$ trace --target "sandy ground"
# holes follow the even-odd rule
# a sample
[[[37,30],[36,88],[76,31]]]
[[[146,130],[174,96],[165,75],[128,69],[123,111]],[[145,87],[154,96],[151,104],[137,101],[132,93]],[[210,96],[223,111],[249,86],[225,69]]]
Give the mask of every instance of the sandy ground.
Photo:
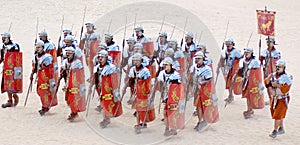
[[[122,7],[128,4],[132,5],[141,4],[142,0],[131,1],[127,0],[120,1],[116,0],[104,1],[92,0],[88,1],[44,0],[46,1],[32,0],[19,1],[15,0],[1,0],[0,17],[0,31],[7,31],[10,23],[12,22],[11,34],[14,41],[20,44],[23,53],[24,75],[23,94],[20,94],[20,103],[17,107],[4,109],[0,109],[0,119],[1,125],[0,144],[87,144],[192,144],[299,144],[300,116],[299,90],[297,70],[299,51],[296,44],[299,40],[300,32],[296,30],[300,23],[300,13],[298,9],[300,5],[296,0],[280,1],[255,0],[251,1],[227,0],[212,0],[208,1],[198,0],[190,0],[184,1],[176,0],[170,1],[164,0],[153,2],[140,8]],[[45,29],[52,41],[56,44],[59,36],[62,14],[65,18],[64,27],[73,27],[73,32],[78,40],[82,23],[83,11],[85,4],[88,9],[85,20],[96,21],[99,34],[107,29],[110,15],[113,19],[110,31],[115,33],[115,41],[121,45],[125,20],[112,17],[122,8],[124,16],[128,16],[128,27],[127,38],[131,33],[134,15],[138,11],[137,22],[142,23],[148,36],[155,39],[159,30],[162,14],[174,14],[174,9],[164,8],[165,4],[171,4],[179,10],[184,9],[183,14],[170,17],[166,16],[167,24],[163,27],[170,34],[172,30],[172,25],[176,24],[175,38],[180,41],[187,12],[195,16],[205,24],[215,39],[212,39],[208,32],[204,32],[201,42],[208,44],[209,55],[216,62],[219,55],[219,51],[225,34],[227,21],[229,21],[228,37],[234,38],[238,49],[242,50],[246,45],[250,35],[253,32],[249,45],[253,47],[257,55],[259,35],[257,33],[256,9],[262,9],[268,5],[268,9],[276,11],[276,38],[278,45],[278,49],[287,63],[287,72],[293,74],[294,82],[291,93],[291,101],[285,123],[286,134],[278,136],[276,139],[272,139],[267,135],[274,129],[268,106],[260,110],[256,110],[253,118],[245,120],[242,114],[246,107],[245,100],[237,95],[233,103],[224,108],[223,98],[227,97],[227,93],[224,89],[223,77],[219,77],[218,88],[220,119],[216,124],[209,125],[202,133],[197,133],[192,129],[198,120],[190,115],[193,110],[191,102],[188,103],[186,118],[186,128],[179,132],[177,136],[166,138],[162,136],[164,128],[163,124],[159,121],[162,115],[157,114],[157,120],[150,124],[148,128],[142,134],[137,136],[133,132],[134,119],[131,115],[133,111],[125,103],[123,116],[112,120],[111,127],[101,130],[98,123],[102,116],[94,110],[96,99],[92,100],[89,117],[85,118],[83,112],[75,123],[69,123],[66,119],[70,111],[64,101],[63,92],[59,90],[59,105],[55,107],[46,115],[42,117],[37,113],[41,105],[39,98],[34,91],[30,94],[26,107],[23,106],[29,82],[29,77],[35,36],[36,18],[39,17],[39,31]],[[190,20],[186,30],[199,34],[204,27]],[[148,20],[156,21],[142,21],[144,16],[160,8],[152,20],[147,16]],[[0,103],[6,102],[6,94],[1,94]],[[264,49],[266,45],[263,37],[262,45]],[[164,2],[161,8],[160,2]]]

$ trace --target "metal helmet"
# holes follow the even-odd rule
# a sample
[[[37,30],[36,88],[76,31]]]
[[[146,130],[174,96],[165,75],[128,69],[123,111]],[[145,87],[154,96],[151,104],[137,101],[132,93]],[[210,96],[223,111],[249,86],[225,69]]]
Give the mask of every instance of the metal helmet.
[[[107,44],[105,43],[99,43],[98,46],[98,48],[106,50],[107,48]]]
[[[267,40],[275,42],[275,37],[273,36],[269,36],[265,39]]]
[[[63,33],[71,34],[72,33],[71,29],[67,28],[66,27],[63,31]]]
[[[113,34],[109,33],[105,33],[104,36],[109,38],[113,38]]]
[[[193,33],[191,32],[187,32],[185,35],[185,37],[192,38],[194,37]]]
[[[8,32],[4,32],[0,35],[3,37],[11,37],[11,34]]]
[[[75,53],[75,49],[74,48],[70,46],[71,47],[67,47],[64,49],[66,52],[67,53]]]
[[[71,35],[67,35],[64,39],[64,41],[69,41],[73,42],[74,41],[74,37]]]
[[[232,38],[228,38],[224,41],[226,42],[224,43],[229,42],[233,44],[234,44],[234,40]]]
[[[166,49],[165,53],[171,56],[174,56],[174,52],[175,54],[174,50],[175,49],[169,48],[167,49]]]
[[[135,38],[131,36],[125,41],[129,42],[127,41],[136,42]]]
[[[43,36],[47,37],[48,35],[46,31],[41,31],[39,34],[38,32],[39,36]]]
[[[276,62],[276,66],[284,66],[285,67],[286,66],[286,62],[282,59],[280,59]]]
[[[134,30],[139,31],[144,31],[142,26],[141,25],[137,25],[134,29]]]
[[[102,56],[107,57],[108,56],[108,52],[105,50],[100,50],[102,51],[98,51],[98,56]]]
[[[195,53],[194,58],[201,58],[199,59],[204,58],[204,55],[202,51],[199,51]]]
[[[173,59],[170,57],[166,57],[165,59],[164,57],[163,64],[167,64],[168,65],[169,64],[173,65]]]
[[[243,49],[245,50],[243,51],[248,52],[253,52],[253,48],[249,47],[247,47]]]
[[[37,53],[41,53],[43,51],[44,47],[44,42],[40,40],[37,40],[35,44],[36,48],[35,46],[35,50]],[[41,46],[39,47],[37,49],[37,46]]]
[[[143,55],[140,53],[135,53],[133,56],[133,60],[142,60]]]
[[[167,32],[163,31],[162,30],[159,34],[160,37],[166,37],[167,39]]]
[[[177,45],[178,43],[176,39],[171,39],[167,42],[172,43],[173,43]]]

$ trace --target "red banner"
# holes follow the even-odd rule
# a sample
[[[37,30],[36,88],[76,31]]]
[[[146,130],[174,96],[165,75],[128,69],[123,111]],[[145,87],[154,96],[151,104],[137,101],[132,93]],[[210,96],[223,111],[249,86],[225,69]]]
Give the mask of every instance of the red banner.
[[[275,17],[276,12],[274,11],[257,10],[256,9],[257,14],[258,28],[258,34],[262,34],[268,36],[275,36],[275,31],[274,27]]]

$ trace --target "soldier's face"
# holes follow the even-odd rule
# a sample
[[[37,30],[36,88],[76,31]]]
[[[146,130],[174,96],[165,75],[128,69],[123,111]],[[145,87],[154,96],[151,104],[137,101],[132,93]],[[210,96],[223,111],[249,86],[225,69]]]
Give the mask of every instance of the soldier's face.
[[[35,51],[40,54],[41,52],[42,54],[43,49],[44,48],[40,45],[36,45],[35,47]]]
[[[45,36],[39,36],[40,40],[45,41],[47,40],[47,37]]]
[[[141,64],[141,60],[139,59],[134,59],[133,62],[134,66],[139,67]]]
[[[86,25],[86,28],[87,32],[91,32],[93,30],[91,26],[90,25]]]
[[[172,42],[169,42],[168,46],[170,47],[168,48],[173,48],[173,50],[176,46],[175,47],[176,43]]]
[[[111,37],[105,37],[105,43],[111,43],[112,39]]]
[[[267,46],[269,47],[273,47],[274,45],[274,41],[267,40]]]
[[[249,51],[245,51],[244,54],[246,58],[250,58],[252,54],[253,53]]]
[[[193,38],[189,37],[185,37],[186,44],[187,43],[191,43]]]
[[[64,34],[64,38],[65,37],[69,34],[66,32],[62,33]]]
[[[134,53],[142,53],[142,49],[140,48],[134,48]]]
[[[164,36],[159,36],[160,41],[162,42],[166,42],[167,38]]]
[[[102,63],[106,62],[107,58],[107,56],[99,55],[98,57],[98,61]]]
[[[7,37],[2,37],[2,43],[8,43],[9,42],[9,38]]]
[[[172,71],[171,70],[171,64],[165,63],[162,65],[164,66],[164,70],[168,72]]]
[[[65,44],[67,47],[72,45],[72,41],[68,40],[64,40]]]
[[[142,36],[142,32],[139,30],[135,30],[136,36]]]
[[[74,52],[66,52],[66,55],[68,59],[72,59],[74,54]]]
[[[131,47],[135,44],[134,43],[133,41],[127,41],[128,46]]]
[[[231,42],[225,42],[226,47],[227,47],[230,51],[233,46],[233,43]]]
[[[195,58],[195,63],[199,65],[202,65],[203,63],[203,58]]]
[[[284,66],[276,66],[276,72],[278,73],[282,73],[284,70]]]

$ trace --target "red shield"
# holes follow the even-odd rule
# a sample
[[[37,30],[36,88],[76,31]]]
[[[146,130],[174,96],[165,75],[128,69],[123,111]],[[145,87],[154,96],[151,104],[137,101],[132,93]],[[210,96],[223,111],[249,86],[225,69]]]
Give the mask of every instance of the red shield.
[[[117,66],[120,66],[121,62],[120,59],[121,61],[121,51],[110,51],[109,50],[108,55],[112,57],[113,61],[113,64]]]
[[[239,69],[239,62],[240,60],[239,59],[234,61],[232,70],[228,72],[226,79],[226,89],[229,89],[231,87],[233,80],[232,82],[233,77]]]
[[[59,75],[58,66],[57,57],[57,53],[56,48],[53,49],[48,52],[52,57],[54,59],[52,61],[54,69],[54,76],[56,83],[58,81]]]
[[[154,55],[154,43],[152,42],[144,42],[143,44],[142,42],[143,48],[143,55],[150,57],[153,57]]]
[[[199,96],[196,98],[201,100],[197,100],[201,102],[201,104],[203,113],[204,111],[204,116],[205,120],[209,123],[214,123],[218,121],[219,117],[218,108],[217,104],[214,104],[214,99],[217,99],[216,96],[213,80],[203,85],[201,85]]]
[[[10,93],[22,93],[22,72],[23,74],[22,67],[22,52],[7,52],[5,55],[4,63],[3,68],[2,92],[8,91],[6,92]]]
[[[147,68],[148,68],[150,72],[151,78],[155,78],[156,76],[157,71],[156,73],[156,66],[154,62],[152,65],[148,65]]]
[[[242,93],[242,83],[243,85],[242,81],[243,83],[243,78],[241,76],[237,75],[235,79],[234,81],[233,79],[233,93],[236,95],[241,95]]]
[[[184,95],[184,85],[180,84],[171,84],[169,88],[168,94],[167,107],[167,112],[168,120],[170,128],[175,129],[182,129],[184,128],[185,118],[184,116],[185,112],[185,99],[186,99]]]
[[[267,65],[268,66],[267,71],[268,72],[264,72],[265,76],[266,77],[270,74],[276,71],[276,62],[280,59],[272,59],[272,61],[269,61]]]
[[[146,122],[154,121],[155,117],[154,105],[153,102],[149,108],[149,103],[148,96],[150,93],[150,84],[151,78],[149,78],[145,80],[140,80],[137,82],[136,89],[136,109],[138,112],[141,121],[144,121],[147,109],[150,108],[148,111],[147,117],[146,118]]]
[[[264,99],[263,90],[261,89],[263,86],[262,81],[261,68],[259,68],[254,70],[255,69],[250,70],[250,74],[248,84],[247,91],[249,91],[250,102],[253,109],[260,109],[264,108]]]
[[[70,72],[70,77],[69,75],[67,94],[68,92],[68,101],[72,112],[82,112],[86,110],[86,98],[85,100],[86,95],[85,80],[84,69],[72,69]]]
[[[88,67],[89,65],[90,72],[92,72],[94,67],[93,63],[93,59],[96,55],[98,50],[98,45],[101,41],[99,40],[95,40],[97,41],[91,41],[90,46],[89,55],[86,55],[86,63]]]
[[[185,58],[179,58],[181,59],[177,59],[177,60],[180,65],[180,70],[178,70],[178,71],[183,79],[184,76],[183,75],[186,70],[186,63]]]
[[[53,96],[55,92],[55,87],[54,87],[49,84],[55,83],[54,72],[53,64],[52,64],[48,66],[50,67],[44,67],[40,70],[39,70],[37,74],[38,74],[37,89],[37,93],[40,97],[42,104],[43,107],[47,107],[47,108],[58,105],[57,104],[57,96]],[[52,102],[51,106],[50,107],[51,100]]]
[[[117,117],[121,115],[122,113],[122,105],[120,101],[116,102],[114,101],[113,90],[113,82],[115,81],[111,74],[107,76],[102,76],[102,81],[101,88],[102,94],[101,99],[101,103],[105,112],[107,116],[112,116]]]

